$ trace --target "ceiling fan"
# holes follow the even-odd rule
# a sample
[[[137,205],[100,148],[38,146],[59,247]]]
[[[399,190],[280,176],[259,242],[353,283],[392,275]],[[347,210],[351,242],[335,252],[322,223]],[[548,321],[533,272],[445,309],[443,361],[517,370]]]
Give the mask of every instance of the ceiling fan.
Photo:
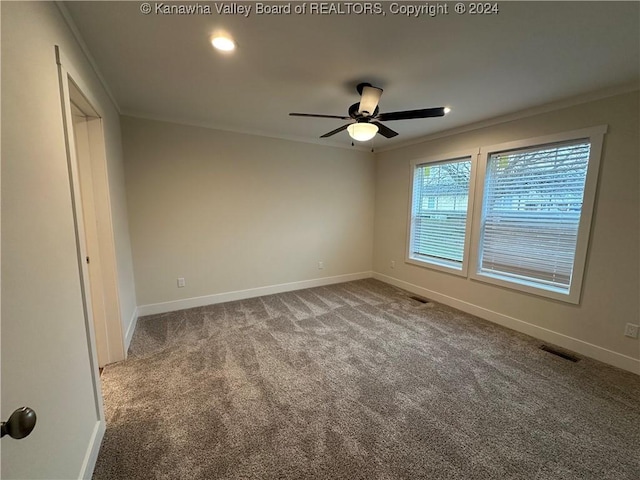
[[[350,106],[348,112],[349,116],[340,116],[319,114],[297,113],[289,113],[290,116],[322,118],[331,118],[356,121],[344,125],[321,136],[320,138],[330,137],[346,129],[353,140],[366,141],[371,139],[378,133],[387,138],[396,137],[398,133],[379,122],[382,121],[404,120],[444,116],[450,110],[445,107],[441,107],[381,113],[380,114],[378,105],[383,89],[375,87],[368,83],[359,83],[356,88],[361,97],[361,101]]]

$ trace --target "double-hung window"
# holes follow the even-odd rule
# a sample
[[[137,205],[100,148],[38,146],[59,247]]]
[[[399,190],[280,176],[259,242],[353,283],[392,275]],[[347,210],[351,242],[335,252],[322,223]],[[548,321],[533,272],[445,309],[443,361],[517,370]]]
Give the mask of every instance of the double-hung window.
[[[495,153],[489,156],[486,172],[481,235],[481,246],[478,273],[568,294],[572,275],[589,158],[590,144],[587,140],[579,140],[575,142]]]
[[[472,192],[475,152],[449,156],[445,159],[424,160],[413,164],[413,188],[410,224],[408,263],[428,264],[432,268],[466,275],[466,254],[469,238],[470,204],[473,200]]]
[[[475,155],[436,162],[414,162],[408,262],[459,273],[477,280],[573,303],[579,302],[603,139],[607,127],[595,127],[563,134],[481,148],[477,161],[477,186],[474,192]],[[474,232],[469,236],[470,222]]]
[[[472,278],[573,303],[579,302],[603,139],[607,127],[596,127],[564,134],[482,148],[479,170],[482,181],[478,193],[482,200],[474,221],[474,266]]]

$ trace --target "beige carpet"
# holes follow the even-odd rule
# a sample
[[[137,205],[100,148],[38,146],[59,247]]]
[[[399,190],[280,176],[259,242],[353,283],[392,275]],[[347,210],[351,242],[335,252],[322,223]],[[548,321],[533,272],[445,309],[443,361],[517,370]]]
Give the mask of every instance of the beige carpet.
[[[638,479],[640,470],[640,377],[585,358],[576,364],[539,349],[540,342],[436,303],[420,304],[407,293],[372,279],[140,318],[127,361],[106,367],[102,379],[108,425],[95,471],[94,479],[577,479]]]

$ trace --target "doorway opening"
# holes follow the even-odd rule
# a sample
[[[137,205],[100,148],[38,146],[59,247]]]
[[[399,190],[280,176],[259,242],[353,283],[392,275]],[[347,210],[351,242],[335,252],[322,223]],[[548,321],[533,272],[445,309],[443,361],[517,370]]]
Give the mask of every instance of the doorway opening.
[[[107,364],[123,360],[126,356],[119,301],[114,237],[112,226],[106,152],[102,118],[80,86],[80,82],[67,71],[61,71],[61,82],[67,146],[73,204],[76,222],[76,236],[78,251],[78,259],[84,299],[88,341],[91,352],[90,357],[96,359],[95,368],[102,368]]]

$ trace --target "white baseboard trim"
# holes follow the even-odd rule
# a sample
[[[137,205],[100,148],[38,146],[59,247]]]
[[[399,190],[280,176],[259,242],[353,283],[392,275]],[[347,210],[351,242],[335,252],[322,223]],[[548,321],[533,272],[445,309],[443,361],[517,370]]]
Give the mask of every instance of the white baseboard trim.
[[[137,306],[133,312],[127,330],[125,334],[124,342],[125,352],[125,358],[127,357],[127,353],[129,349],[130,345],[137,323],[139,315],[139,310]]]
[[[548,342],[586,356],[628,371],[640,375],[640,360],[601,347],[512,317],[422,287],[373,271],[373,278],[425,297],[519,332],[526,334],[543,341]]]
[[[368,278],[372,278],[372,271],[364,272],[301,281],[242,290],[184,299],[172,301],[138,306],[137,312],[139,316],[143,316],[170,312],[185,309],[238,300],[316,287]]]
[[[106,427],[104,419],[96,422],[87,450],[78,479],[89,480],[92,478],[99,452],[102,440],[104,436]]]

